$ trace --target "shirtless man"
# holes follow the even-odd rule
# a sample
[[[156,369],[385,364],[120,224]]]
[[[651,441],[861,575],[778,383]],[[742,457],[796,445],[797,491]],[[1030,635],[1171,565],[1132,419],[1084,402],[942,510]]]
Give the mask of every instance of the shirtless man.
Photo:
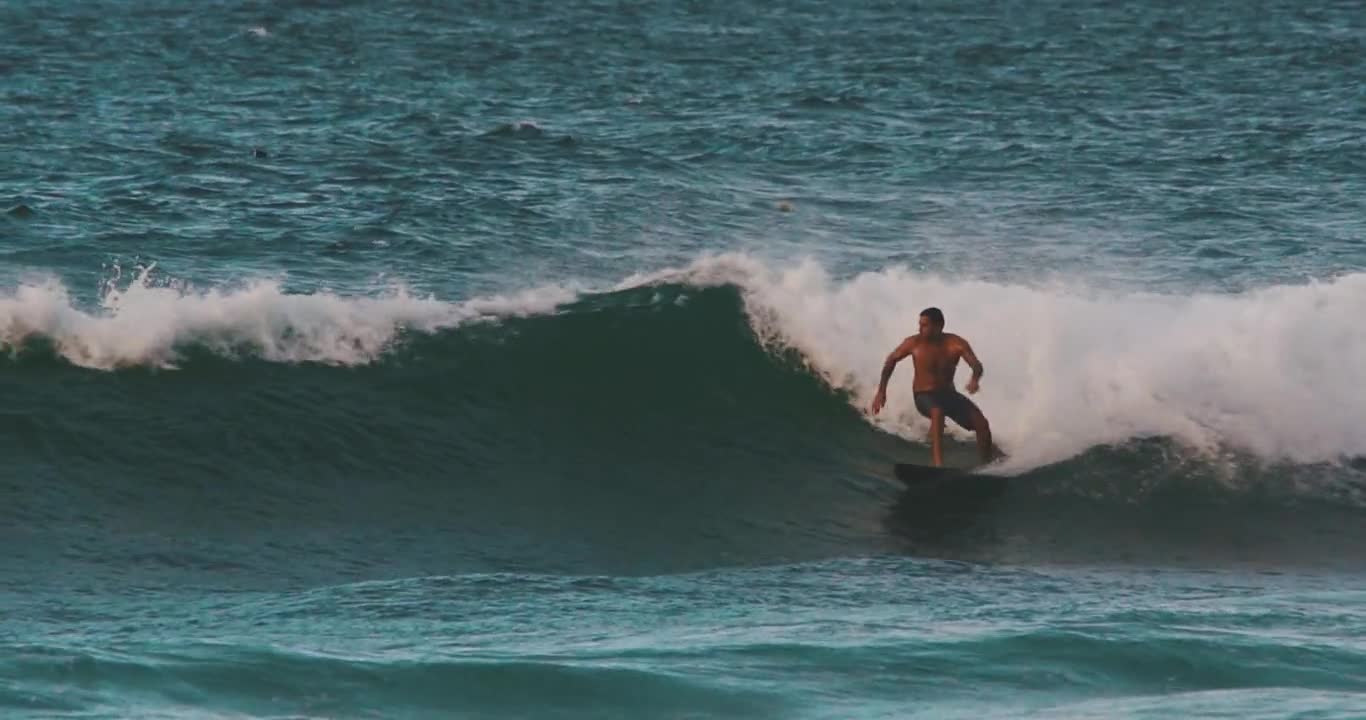
[[[877,414],[886,402],[886,387],[897,363],[909,356],[913,357],[914,367],[913,390],[916,409],[931,421],[931,445],[933,466],[942,466],[942,439],[946,415],[965,429],[975,431],[981,462],[990,462],[994,450],[988,421],[976,405],[954,388],[954,375],[959,360],[964,359],[974,372],[965,387],[968,393],[976,394],[983,371],[982,365],[966,340],[956,335],[943,332],[944,318],[940,309],[931,306],[920,313],[918,335],[908,337],[888,355],[881,372],[881,380],[871,407],[872,414]]]

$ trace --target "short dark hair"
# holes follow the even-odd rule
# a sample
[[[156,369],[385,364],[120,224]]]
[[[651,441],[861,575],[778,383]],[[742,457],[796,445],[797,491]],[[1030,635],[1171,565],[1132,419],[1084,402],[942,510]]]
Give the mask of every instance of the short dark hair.
[[[942,311],[936,307],[929,307],[922,311],[920,315],[927,318],[935,324],[941,327],[944,325],[945,321]]]

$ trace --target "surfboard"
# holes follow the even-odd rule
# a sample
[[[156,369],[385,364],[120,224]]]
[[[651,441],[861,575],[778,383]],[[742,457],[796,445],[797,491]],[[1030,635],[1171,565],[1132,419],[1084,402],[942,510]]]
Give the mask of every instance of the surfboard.
[[[962,497],[969,496],[993,496],[1007,489],[1009,482],[1006,477],[975,473],[970,469],[947,467],[937,467],[897,462],[894,466],[894,475],[909,489],[917,492],[932,493],[937,496],[950,495]]]

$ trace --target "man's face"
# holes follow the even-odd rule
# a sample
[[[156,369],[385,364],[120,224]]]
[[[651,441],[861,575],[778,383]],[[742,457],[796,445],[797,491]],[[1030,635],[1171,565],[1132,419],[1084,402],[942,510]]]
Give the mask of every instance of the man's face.
[[[934,338],[938,336],[943,329],[938,326],[926,316],[923,315],[919,317],[919,334],[924,337],[930,338]]]

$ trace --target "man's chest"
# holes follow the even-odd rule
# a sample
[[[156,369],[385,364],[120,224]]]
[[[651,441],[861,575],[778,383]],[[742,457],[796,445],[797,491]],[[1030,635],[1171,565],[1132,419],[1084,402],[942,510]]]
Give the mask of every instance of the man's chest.
[[[957,362],[959,355],[953,349],[942,344],[921,344],[914,348],[911,353],[917,366],[926,368],[939,367]]]

